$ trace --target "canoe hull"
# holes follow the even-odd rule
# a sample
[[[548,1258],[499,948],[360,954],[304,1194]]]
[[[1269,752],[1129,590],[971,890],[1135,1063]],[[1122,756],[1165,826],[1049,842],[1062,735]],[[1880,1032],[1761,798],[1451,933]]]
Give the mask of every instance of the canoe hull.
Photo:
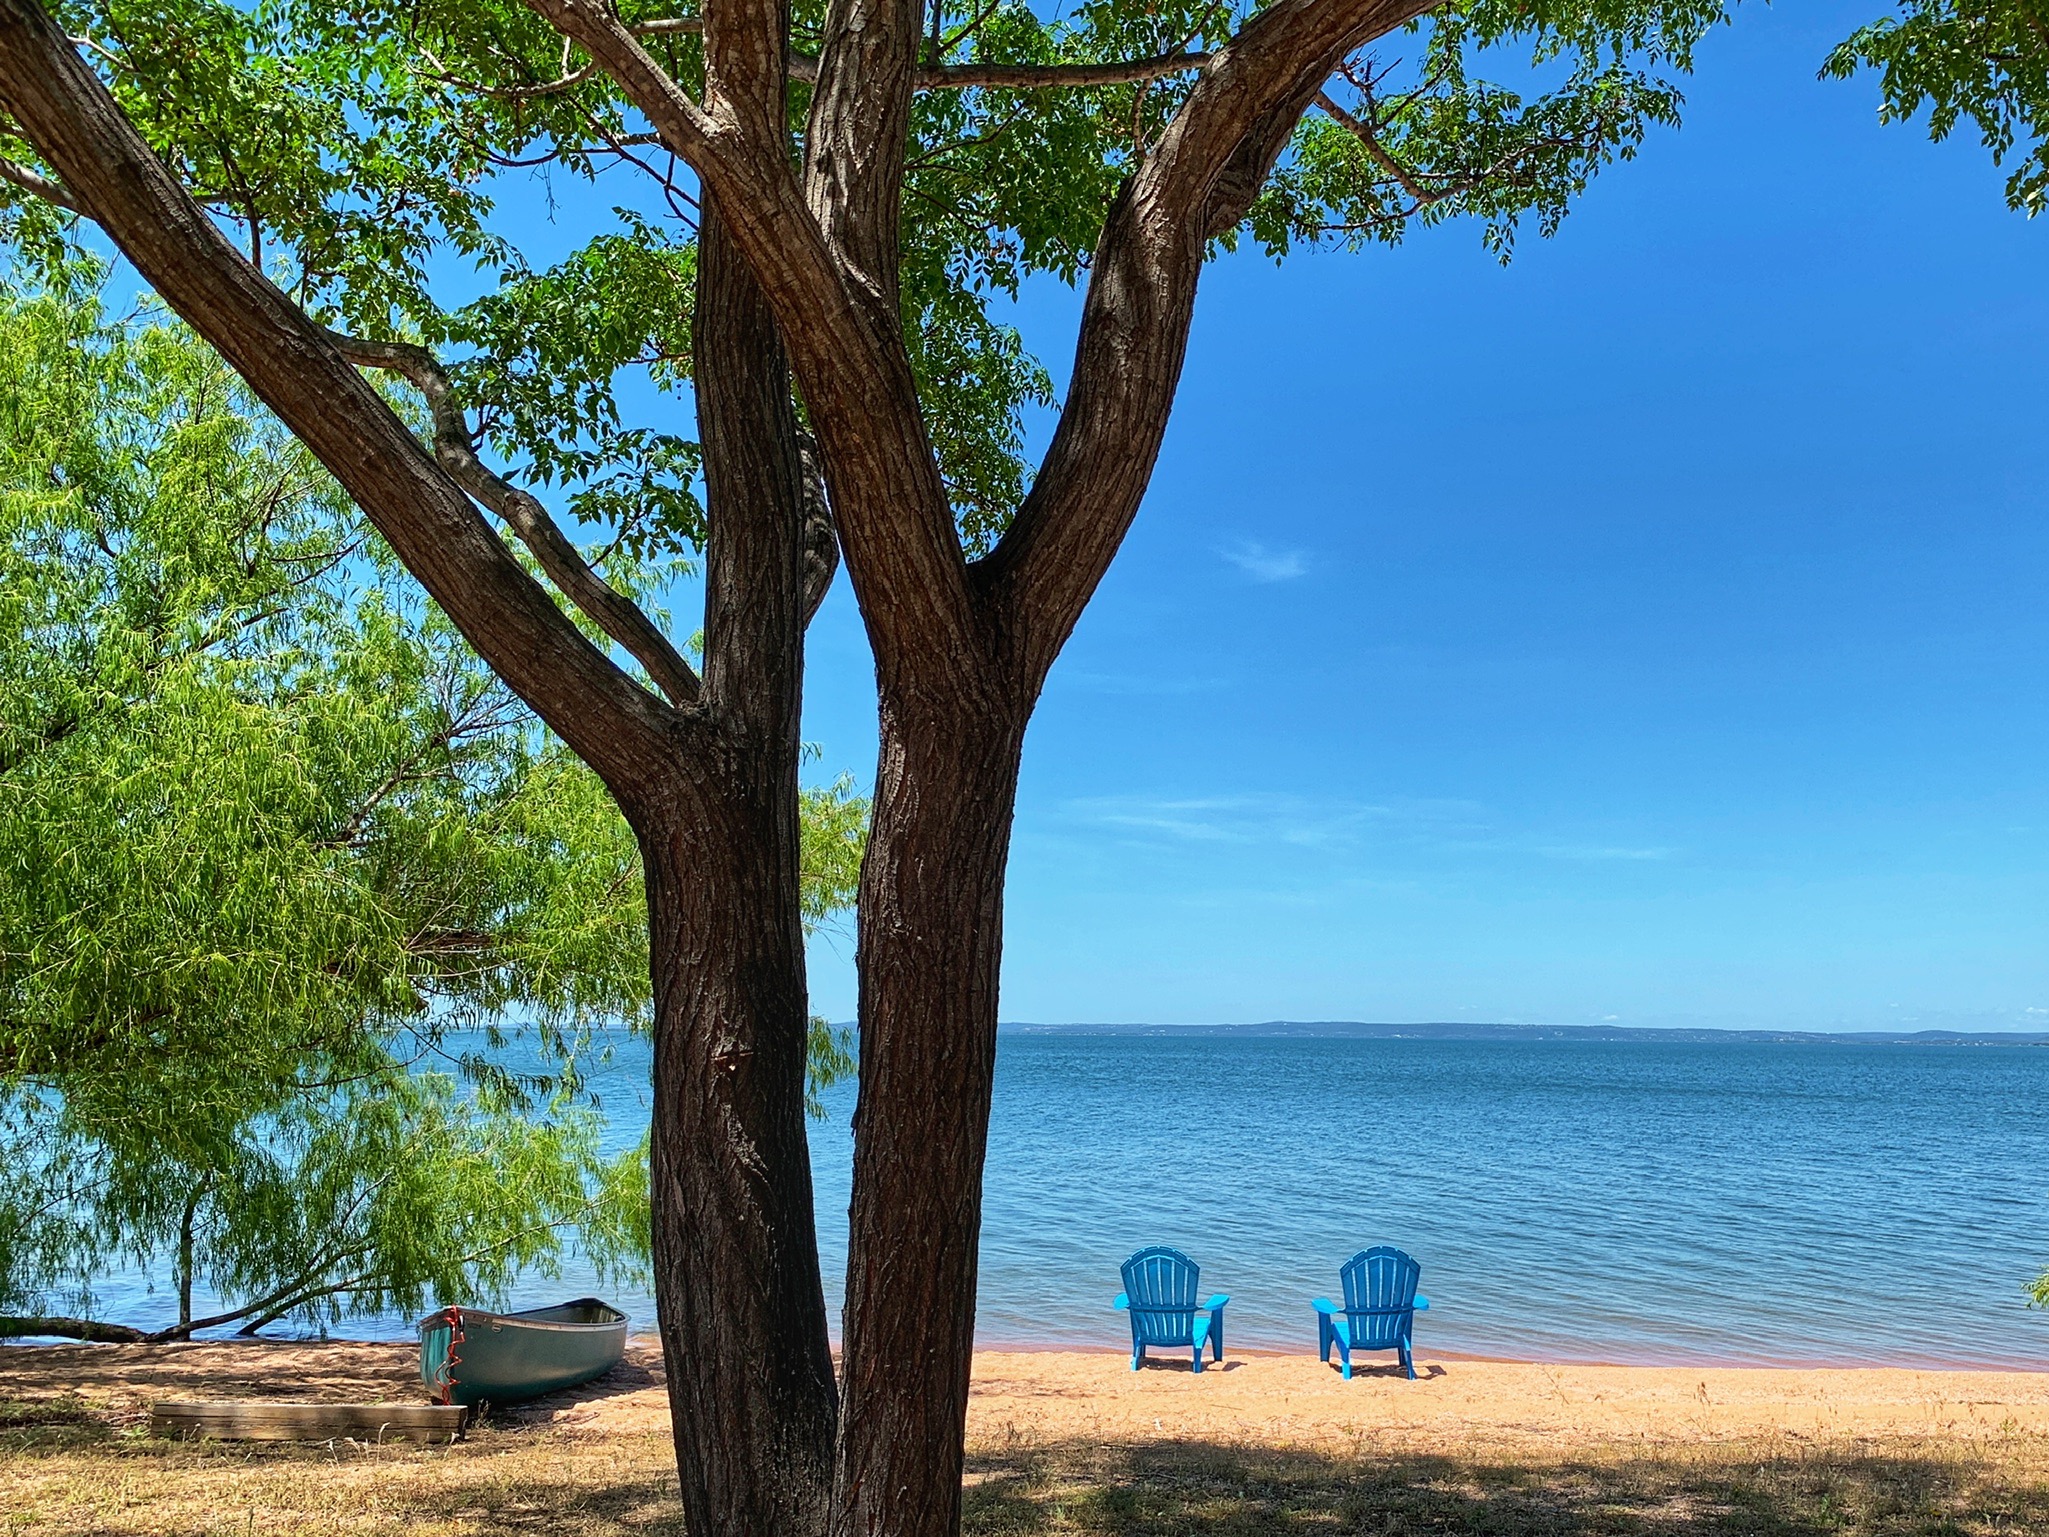
[[[512,1403],[583,1383],[607,1372],[623,1358],[628,1318],[599,1299],[585,1298],[551,1307],[503,1315],[472,1308],[446,1307],[419,1322],[421,1378],[437,1402],[464,1405]]]

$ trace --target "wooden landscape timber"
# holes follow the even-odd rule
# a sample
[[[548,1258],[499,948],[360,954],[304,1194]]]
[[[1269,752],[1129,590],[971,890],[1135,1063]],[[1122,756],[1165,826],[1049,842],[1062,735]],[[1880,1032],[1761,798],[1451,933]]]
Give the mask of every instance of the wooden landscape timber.
[[[431,1443],[456,1441],[465,1427],[468,1411],[460,1405],[166,1400],[153,1405],[150,1426],[152,1434],[166,1437],[280,1441],[327,1440],[342,1437],[376,1442],[411,1441]]]

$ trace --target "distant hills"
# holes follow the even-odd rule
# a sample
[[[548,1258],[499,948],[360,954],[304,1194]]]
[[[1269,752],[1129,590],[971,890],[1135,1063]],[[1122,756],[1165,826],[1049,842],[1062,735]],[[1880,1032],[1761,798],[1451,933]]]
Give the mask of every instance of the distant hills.
[[[1656,1040],[1705,1043],[1748,1042],[1980,1046],[2049,1045],[2049,1032],[1967,1032],[1932,1030],[1913,1032],[1817,1032],[1786,1030],[1441,1022],[1391,1023],[1345,1021],[1271,1021],[1260,1023],[1203,1025],[1002,1023],[998,1028],[1002,1034],[1352,1038],[1356,1039],[1626,1041]]]

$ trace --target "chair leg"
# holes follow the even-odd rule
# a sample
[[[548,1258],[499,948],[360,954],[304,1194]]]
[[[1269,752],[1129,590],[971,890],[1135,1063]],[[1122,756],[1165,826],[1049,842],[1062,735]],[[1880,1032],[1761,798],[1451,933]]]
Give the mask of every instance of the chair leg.
[[[1211,1331],[1209,1336],[1213,1361],[1220,1362],[1222,1357],[1222,1341],[1223,1325],[1221,1312],[1212,1316]]]
[[[1199,1375],[1203,1370],[1203,1348],[1202,1343],[1198,1341],[1193,1346],[1192,1352],[1193,1362],[1192,1371]]]
[[[1134,1372],[1139,1371],[1145,1358],[1145,1349],[1142,1343],[1135,1342],[1132,1355],[1131,1368]]]
[[[1321,1363],[1328,1364],[1332,1347],[1332,1333],[1328,1317],[1318,1312],[1319,1358]]]
[[[1336,1343],[1340,1355],[1342,1380],[1349,1381],[1352,1376],[1352,1365],[1349,1344],[1343,1338],[1337,1338]]]
[[[1399,1345],[1400,1362],[1404,1369],[1409,1380],[1416,1380],[1416,1374],[1413,1364],[1411,1348],[1408,1339],[1403,1339]]]

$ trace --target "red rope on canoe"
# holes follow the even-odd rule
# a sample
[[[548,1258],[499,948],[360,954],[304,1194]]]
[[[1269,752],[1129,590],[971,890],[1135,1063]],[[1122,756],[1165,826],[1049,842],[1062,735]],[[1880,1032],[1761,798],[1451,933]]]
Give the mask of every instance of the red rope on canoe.
[[[439,1403],[451,1404],[456,1368],[460,1362],[459,1347],[465,1340],[461,1307],[449,1306],[444,1311],[450,1330],[449,1342],[438,1377]]]

